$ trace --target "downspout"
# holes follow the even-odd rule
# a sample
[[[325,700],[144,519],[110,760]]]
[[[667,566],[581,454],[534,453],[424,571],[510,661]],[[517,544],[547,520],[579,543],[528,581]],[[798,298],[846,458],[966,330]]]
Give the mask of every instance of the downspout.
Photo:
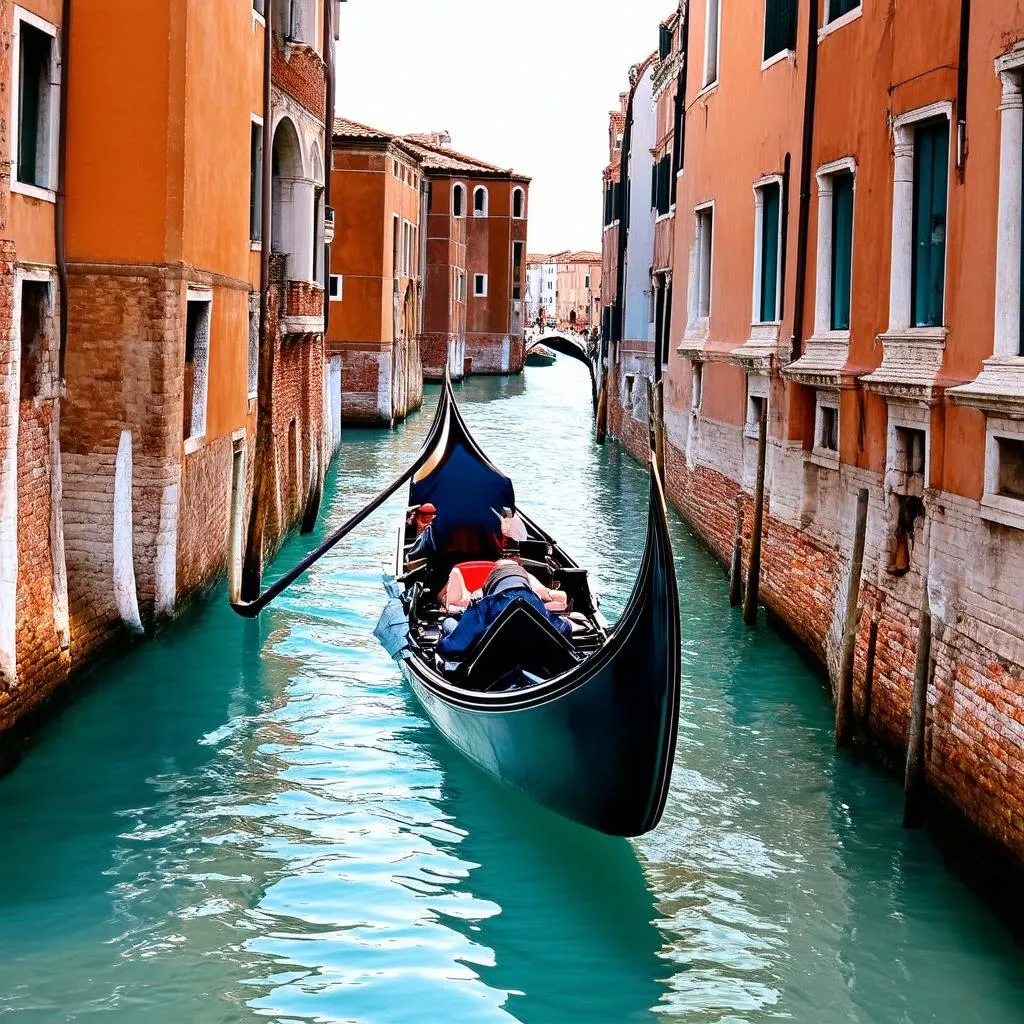
[[[961,7],[957,91],[957,167],[959,180],[962,185],[965,181],[967,152],[967,107],[969,76],[970,38],[971,0],[961,0]]]
[[[55,259],[58,277],[59,299],[59,330],[58,371],[61,384],[65,382],[65,371],[68,329],[68,281],[66,257],[65,200],[67,153],[67,136],[69,93],[69,68],[71,9],[71,0],[62,0],[60,55],[61,67],[61,81],[59,111],[59,131],[57,183],[54,214],[55,238]]]
[[[254,479],[241,584],[241,596],[244,601],[254,600],[260,595],[265,529],[271,482],[269,478],[274,469],[273,425],[272,421],[274,376],[273,357],[273,340],[269,335],[269,299],[272,220],[272,150],[273,146],[272,73],[273,24],[275,0],[265,0],[263,96],[264,137],[263,142],[260,285],[259,348],[257,424],[253,471]]]
[[[806,70],[800,180],[800,197],[794,304],[794,326],[792,340],[792,360],[799,358],[803,350],[806,313],[806,288],[812,172],[818,53],[818,0],[809,0],[808,15],[807,66]]]

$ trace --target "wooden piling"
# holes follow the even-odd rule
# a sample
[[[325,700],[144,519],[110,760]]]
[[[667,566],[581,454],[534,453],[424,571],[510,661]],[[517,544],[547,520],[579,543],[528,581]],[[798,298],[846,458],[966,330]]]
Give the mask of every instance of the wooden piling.
[[[736,496],[736,508],[737,512],[735,536],[730,567],[729,582],[729,599],[731,607],[738,607],[742,602],[742,555],[744,511],[745,500],[742,492]]]
[[[607,425],[607,374],[605,371],[602,375],[597,404],[596,423],[596,444],[603,445],[606,439]]]
[[[655,458],[661,480],[665,482],[665,435],[664,412],[664,389],[663,379],[653,383],[654,414],[653,412],[654,444]]]
[[[759,601],[759,591],[764,503],[765,476],[767,445],[767,401],[763,401],[759,421],[758,448],[758,460],[755,492],[750,555],[748,566],[744,599],[744,621],[750,627],[756,626]]]
[[[906,829],[919,827],[922,820],[922,804],[924,765],[924,746],[927,712],[927,694],[930,674],[931,632],[932,624],[928,592],[929,553],[926,548],[923,570],[923,580],[920,609],[920,620],[916,663],[908,731],[904,792],[904,806],[903,825]],[[925,534],[931,534],[928,527]]]
[[[869,495],[868,488],[861,488],[858,493],[854,545],[846,598],[847,602],[844,624],[836,701],[835,726],[835,745],[846,747],[851,741],[853,718],[853,685],[857,627],[859,618],[858,608],[865,544]]]
[[[874,669],[875,664],[880,612],[877,603],[872,610],[871,623],[870,621],[866,658],[862,720],[866,729],[870,729],[872,706]]]

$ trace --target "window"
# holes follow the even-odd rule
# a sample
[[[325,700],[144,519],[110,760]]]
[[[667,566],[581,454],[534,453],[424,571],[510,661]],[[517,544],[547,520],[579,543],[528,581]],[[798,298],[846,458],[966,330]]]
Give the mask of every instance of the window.
[[[589,274],[585,276],[585,286],[586,290],[591,288],[591,277]]]
[[[525,194],[522,189],[516,188],[513,192],[513,200],[512,215],[514,219],[522,219],[524,216],[525,202]]]
[[[262,17],[265,15],[265,0],[253,0],[252,6],[254,12]]]
[[[822,405],[819,410],[820,414],[817,438],[817,447],[827,451],[838,451],[839,412],[837,408]]]
[[[53,188],[52,170],[54,145],[52,129],[57,113],[52,81],[55,76],[53,65],[55,46],[54,30],[45,23],[20,12],[15,24],[17,36],[16,52],[17,124],[15,143],[15,178],[18,183],[44,189]]]
[[[455,184],[453,190],[452,211],[454,217],[463,217],[465,204],[465,189],[463,185],[459,184]]]
[[[488,194],[487,189],[482,186],[479,186],[474,189],[473,200],[473,208],[474,216],[484,217],[488,215]]]
[[[487,297],[487,275],[483,274],[474,274],[474,297]]]
[[[393,221],[393,277],[400,277],[401,263],[402,244],[401,237],[401,224],[398,216],[394,214]]]
[[[763,395],[752,394],[748,394],[746,427],[745,432],[746,436],[750,436],[757,437],[759,433],[759,427],[762,414],[766,408],[767,397]]]
[[[702,82],[705,88],[715,83],[718,79],[719,67],[720,5],[720,0],[706,0],[705,42],[704,71]]]
[[[513,242],[513,260],[512,275],[513,279],[512,296],[513,300],[520,300],[522,297],[522,287],[521,283],[524,251],[524,243],[519,241]]]
[[[605,187],[604,200],[604,223],[606,227],[613,223],[615,210],[614,208],[615,198],[614,193],[615,187],[614,183],[610,183]]]
[[[692,367],[691,411],[695,414],[699,412],[701,408],[702,399],[704,364],[699,362],[693,362]]]
[[[1024,502],[1024,438],[995,436],[997,452],[996,495]]]
[[[49,345],[46,331],[49,308],[49,283],[45,281],[22,280],[21,286],[20,335],[20,396],[22,400],[35,398],[42,391]]]
[[[893,489],[901,493],[922,494],[925,485],[926,463],[926,445],[927,437],[926,430],[897,425],[894,429],[894,445],[891,469],[901,478],[895,481]]]
[[[656,207],[659,216],[664,216],[670,212],[671,204],[671,154],[665,154],[661,160],[654,166],[653,173],[654,178],[653,189],[652,205]]]
[[[331,274],[329,280],[329,297],[331,301],[342,301],[343,297],[343,280],[342,275]]]
[[[695,311],[697,319],[704,320],[710,318],[712,290],[713,252],[713,224],[714,218],[713,207],[705,207],[696,212],[696,236],[695,271],[694,277]]]
[[[830,329],[834,331],[850,330],[853,224],[854,190],[854,175],[848,171],[832,176],[831,258]]]
[[[185,441],[205,435],[207,398],[211,299],[194,295],[190,293],[187,302],[184,369],[183,434]]]
[[[777,323],[780,318],[781,267],[780,262],[781,238],[781,182],[773,181],[755,189],[756,216],[755,261],[755,291],[754,314],[756,323]]]
[[[765,61],[779,54],[795,50],[797,22],[796,0],[765,0],[764,52],[763,57]]]
[[[828,8],[827,21],[831,22],[859,8],[860,6],[860,0],[828,0]]]
[[[259,242],[262,238],[263,190],[262,186],[263,144],[263,126],[254,116],[251,123],[250,170],[250,240]]]
[[[259,292],[249,292],[248,349],[248,375],[247,396],[250,400],[258,397],[258,379],[259,357],[260,327],[260,307],[261,297]]]
[[[935,327],[943,325],[944,313],[947,196],[949,165],[949,121],[945,118],[938,118],[918,124],[915,131],[914,146],[913,233],[912,268],[912,324],[916,327]]]
[[[672,53],[672,33],[670,29],[665,26],[660,26],[659,51],[659,59],[664,60]]]

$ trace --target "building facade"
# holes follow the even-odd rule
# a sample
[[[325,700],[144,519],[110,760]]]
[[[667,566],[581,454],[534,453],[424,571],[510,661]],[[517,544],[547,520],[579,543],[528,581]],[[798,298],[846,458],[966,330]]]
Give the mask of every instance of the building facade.
[[[334,200],[336,208],[336,237],[342,242],[333,249],[330,287],[333,315],[328,346],[330,354],[340,356],[342,389],[341,411],[343,422],[394,424],[422,403],[423,368],[420,352],[423,306],[423,257],[427,236],[424,197],[428,186],[419,157],[397,137],[351,121],[337,119],[334,128]]]
[[[323,365],[327,223],[324,122],[336,5],[309,0],[274,3],[264,0],[154,0],[142,9],[126,0],[70,0],[70,31],[62,31],[59,0],[30,0],[0,8],[4,80],[12,99],[0,191],[3,284],[0,304],[8,329],[6,461],[0,473],[5,505],[0,524],[0,636],[0,735],[13,726],[99,648],[128,633],[143,633],[231,567],[237,584],[243,538],[262,476],[260,562],[292,526],[315,512],[326,461],[333,446]]]
[[[761,597],[838,677],[859,490],[868,490],[869,506],[853,676],[854,713],[865,733],[900,758],[906,746],[915,663],[930,620],[925,775],[930,795],[968,821],[1018,862],[1024,862],[1024,592],[1024,346],[1021,333],[1022,145],[1024,62],[1024,11],[996,0],[974,3],[968,20],[958,4],[888,6],[837,0],[807,6],[767,0],[763,33],[751,32],[748,14],[714,0],[693,0],[680,18],[684,142],[675,211],[670,342],[664,369],[668,491],[684,514],[723,560],[732,547],[738,498],[746,508],[748,544],[761,415],[767,422],[766,506]],[[621,349],[609,362],[611,428],[638,454],[647,448],[646,410],[622,401],[655,366],[629,360]]]
[[[600,324],[602,259],[601,253],[586,251],[565,251],[552,255],[527,255],[526,321],[528,325],[556,325],[561,329],[587,331]]]

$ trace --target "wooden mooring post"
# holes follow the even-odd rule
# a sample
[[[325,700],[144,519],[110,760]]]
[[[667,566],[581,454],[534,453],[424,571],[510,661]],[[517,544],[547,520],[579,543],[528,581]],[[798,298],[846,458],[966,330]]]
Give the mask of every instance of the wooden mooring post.
[[[926,549],[924,561],[917,654],[909,722],[905,774],[903,827],[914,828],[921,826],[924,768],[924,747],[927,713],[927,697],[931,665],[931,645],[932,623],[928,591],[928,579],[930,560],[930,523],[926,528]]]
[[[751,548],[747,573],[743,614],[745,623],[749,626],[756,626],[759,601],[759,591],[764,502],[765,477],[767,446],[767,401],[763,401],[759,417],[758,458],[751,540]]]
[[[853,718],[853,685],[857,627],[859,618],[858,609],[865,546],[869,493],[867,488],[861,488],[858,493],[854,545],[846,597],[847,601],[843,633],[836,700],[835,723],[835,742],[837,746],[847,746],[851,741]]]
[[[731,607],[738,607],[742,602],[742,558],[743,536],[744,510],[745,500],[742,492],[736,496],[736,506],[737,512],[736,529],[730,566],[729,585],[729,599]]]
[[[863,707],[862,712],[862,721],[866,729],[870,729],[872,706],[874,672],[880,614],[880,607],[876,603],[872,610],[871,620],[869,630],[866,658]]]
[[[665,479],[665,455],[663,401],[663,382],[654,380],[648,377],[646,381],[648,404],[648,417],[651,449],[655,457],[655,461],[663,486]]]

